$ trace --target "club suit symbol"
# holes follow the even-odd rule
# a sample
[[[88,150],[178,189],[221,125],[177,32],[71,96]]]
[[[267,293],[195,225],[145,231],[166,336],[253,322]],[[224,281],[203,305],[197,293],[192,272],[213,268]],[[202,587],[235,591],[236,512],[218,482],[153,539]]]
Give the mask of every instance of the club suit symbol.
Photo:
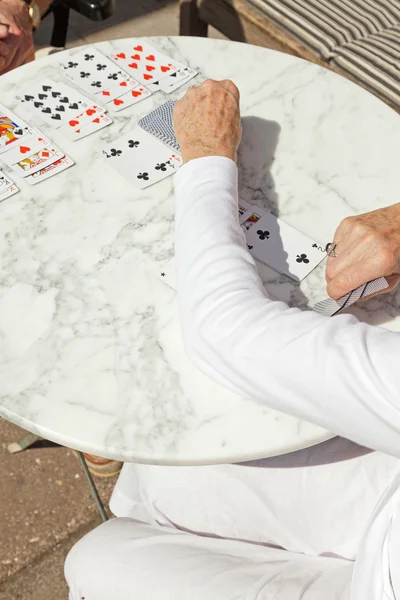
[[[306,254],[299,254],[301,255],[297,255],[296,260],[297,263],[306,263],[306,264],[310,262]]]
[[[149,174],[146,172],[142,172],[144,173],[139,173],[137,177],[139,179],[143,179],[144,181],[148,181],[149,179]]]
[[[122,153],[122,151],[121,150],[117,150],[113,148],[109,151],[111,152],[108,154],[105,152],[107,158],[113,157],[117,157],[121,155]]]
[[[258,235],[260,240],[262,240],[269,239],[270,235],[270,232],[265,230],[266,231],[261,230],[257,230],[257,235]]]

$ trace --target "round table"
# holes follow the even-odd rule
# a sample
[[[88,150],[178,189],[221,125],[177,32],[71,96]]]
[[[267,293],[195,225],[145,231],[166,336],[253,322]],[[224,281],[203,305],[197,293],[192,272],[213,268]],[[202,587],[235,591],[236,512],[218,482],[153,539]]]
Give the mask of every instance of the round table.
[[[230,392],[204,376],[189,361],[183,347],[177,313],[175,292],[156,277],[173,254],[174,236],[173,181],[172,177],[140,192],[107,165],[100,149],[136,125],[137,119],[168,99],[182,96],[187,85],[168,97],[159,93],[115,115],[113,125],[73,144],[38,120],[12,98],[22,84],[45,77],[64,80],[57,64],[60,53],[0,77],[1,101],[44,132],[76,161],[76,166],[32,188],[18,178],[21,192],[0,204],[0,414],[25,429],[69,447],[120,460],[158,464],[187,465],[245,461],[285,453],[324,441],[333,435],[316,426],[276,412]],[[293,226],[323,244],[332,239],[336,227],[344,216],[381,207],[399,201],[400,120],[397,114],[365,90],[331,72],[294,57],[258,47],[217,40],[189,38],[154,38],[149,41],[175,58],[201,71],[189,85],[198,85],[203,78],[232,79],[240,89],[244,131],[240,152],[240,198],[269,209]],[[326,297],[323,263],[300,286],[260,264],[260,273],[270,294],[302,308]],[[400,294],[372,300],[352,310],[362,320],[400,331]],[[105,52],[109,43],[97,44],[98,49]]]

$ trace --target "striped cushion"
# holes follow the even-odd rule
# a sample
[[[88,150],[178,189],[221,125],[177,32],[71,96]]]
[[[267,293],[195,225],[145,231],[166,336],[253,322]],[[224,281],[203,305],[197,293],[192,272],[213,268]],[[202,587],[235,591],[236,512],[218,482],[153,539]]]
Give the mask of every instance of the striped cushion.
[[[338,47],[369,36],[374,35],[400,24],[400,0],[250,0],[252,4],[319,54],[323,59],[328,60],[334,56]]]
[[[335,49],[335,57],[331,60],[331,64],[350,76],[362,85],[378,95],[398,109],[400,108],[400,24],[384,31],[371,35],[364,39],[354,41],[339,47]]]

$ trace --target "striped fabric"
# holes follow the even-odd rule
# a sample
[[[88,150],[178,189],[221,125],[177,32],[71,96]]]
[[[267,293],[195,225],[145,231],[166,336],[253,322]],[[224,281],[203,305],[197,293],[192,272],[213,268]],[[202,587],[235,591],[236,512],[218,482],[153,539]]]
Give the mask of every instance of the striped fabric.
[[[303,42],[314,50],[325,60],[329,60],[337,47],[342,45],[380,32],[400,24],[400,0],[250,0],[254,5]]]
[[[321,58],[400,110],[400,0],[248,0],[280,26],[313,50]]]
[[[331,61],[332,66],[337,68],[396,108],[400,111],[400,24],[392,28],[336,48],[334,57]]]

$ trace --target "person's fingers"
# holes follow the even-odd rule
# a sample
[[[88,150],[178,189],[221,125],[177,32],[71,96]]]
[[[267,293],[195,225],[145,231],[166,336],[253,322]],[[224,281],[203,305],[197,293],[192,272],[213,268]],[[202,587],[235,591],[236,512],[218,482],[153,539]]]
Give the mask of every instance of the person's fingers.
[[[363,261],[370,252],[371,254],[371,248],[361,240],[357,239],[346,246],[342,245],[340,251],[339,247],[335,248],[336,256],[334,257],[329,256],[326,262],[326,267],[325,278],[328,283],[341,272],[348,268],[353,264]]]
[[[8,56],[4,59],[5,63],[2,70],[0,69],[1,73],[4,74],[9,72],[13,70],[21,65],[21,56],[18,49],[15,45],[11,45],[9,49],[10,49]]]
[[[368,282],[383,276],[387,276],[393,273],[393,269],[384,270],[382,264],[371,259],[359,262],[355,262],[340,272],[328,282],[327,289],[328,295],[334,299],[338,299],[347,293]]]
[[[0,41],[0,56],[5,57],[6,57],[9,55],[10,51],[8,44],[2,41]]]
[[[220,83],[234,98],[238,105],[240,102],[240,94],[239,90],[235,84],[230,80],[222,80]]]
[[[9,34],[9,26],[6,24],[0,23],[0,39],[2,39],[6,38]]]
[[[387,276],[385,278],[390,286],[373,294],[372,294],[365,298],[361,300],[361,302],[365,302],[377,296],[378,296],[392,292],[398,285],[400,282],[400,275],[398,274],[393,274],[395,275]]]

